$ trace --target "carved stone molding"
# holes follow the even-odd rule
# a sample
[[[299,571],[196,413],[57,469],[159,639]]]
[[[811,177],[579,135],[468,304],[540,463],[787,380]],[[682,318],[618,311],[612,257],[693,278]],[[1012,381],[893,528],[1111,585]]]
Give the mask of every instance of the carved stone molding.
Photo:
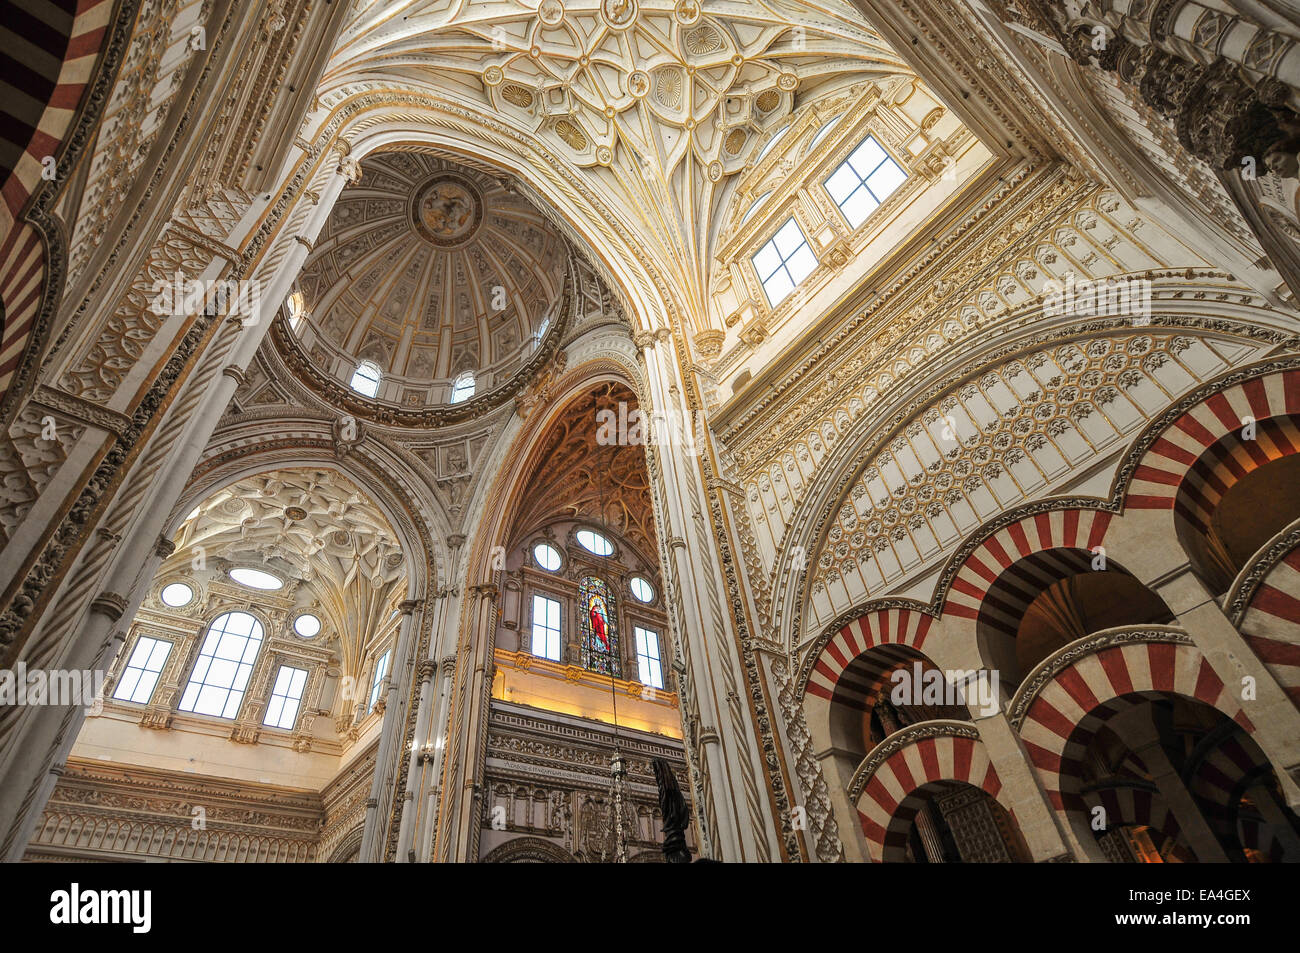
[[[1250,564],[1241,571],[1225,598],[1224,612],[1236,627],[1240,626],[1260,585],[1281,560],[1300,547],[1300,520],[1283,530],[1265,545]]]
[[[131,424],[130,417],[50,386],[39,383],[32,396],[31,403],[54,410],[83,423],[119,435],[124,434]]]

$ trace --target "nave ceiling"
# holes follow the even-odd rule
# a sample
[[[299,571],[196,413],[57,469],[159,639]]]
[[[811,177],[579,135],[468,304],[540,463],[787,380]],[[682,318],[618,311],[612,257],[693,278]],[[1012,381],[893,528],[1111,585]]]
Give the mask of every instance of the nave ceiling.
[[[760,3],[703,4],[695,0],[544,0],[540,5],[520,2],[471,3],[460,0],[414,0],[410,2],[358,7],[320,85],[319,103],[328,110],[369,91],[400,89],[433,93],[537,140],[556,161],[585,171],[584,179],[608,200],[673,282],[692,313],[703,314],[717,221],[726,214],[732,176],[747,167],[792,115],[816,100],[851,86],[910,78],[912,73],[848,3],[829,0],[816,4]]]

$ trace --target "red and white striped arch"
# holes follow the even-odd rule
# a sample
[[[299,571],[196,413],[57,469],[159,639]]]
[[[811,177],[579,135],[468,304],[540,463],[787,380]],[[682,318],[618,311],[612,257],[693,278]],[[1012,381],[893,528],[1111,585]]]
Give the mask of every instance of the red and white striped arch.
[[[856,658],[879,646],[902,645],[920,651],[934,621],[933,617],[921,611],[902,609],[885,609],[866,613],[831,637],[819,652],[818,658],[808,677],[804,692],[830,700],[834,697],[836,686],[845,670]]]
[[[943,609],[943,614],[977,619],[988,590],[1008,568],[1020,560],[1049,549],[1060,548],[1091,550],[1102,543],[1112,518],[1110,512],[1071,508],[1036,514],[1022,519],[994,533],[982,542],[965,560],[953,579]]]
[[[4,309],[4,326],[0,344],[0,398],[7,392],[26,347],[45,292],[47,273],[46,249],[38,231],[20,218],[36,188],[41,184],[45,156],[55,156],[71,128],[105,42],[114,7],[112,0],[79,0],[66,50],[56,51],[62,63],[51,97],[11,174],[0,187],[7,213],[0,225],[0,296]],[[60,170],[60,177],[66,177],[68,170]]]
[[[1211,705],[1252,733],[1255,728],[1204,655],[1190,644],[1153,640],[1103,648],[1072,663],[1045,684],[1030,703],[1019,731],[1031,761],[1041,777],[1049,800],[1059,810],[1084,808],[1080,794],[1081,758],[1095,735],[1112,716],[1151,697],[1176,693]]]
[[[11,221],[16,221],[30,196],[41,182],[44,157],[55,155],[75,118],[106,37],[114,6],[112,0],[79,0],[66,47],[39,51],[62,63],[53,90],[38,125],[17,135],[29,134],[30,138],[12,173],[0,189]],[[62,38],[53,31],[42,37],[51,43],[59,43]]]
[[[1240,628],[1244,639],[1296,706],[1300,709],[1300,550],[1294,550],[1270,570],[1253,596],[1241,621]]]
[[[981,741],[969,737],[943,735],[917,739],[896,751],[880,764],[865,785],[855,805],[873,861],[893,861],[903,859],[909,824],[926,799],[919,789],[934,781],[955,781],[969,783],[998,800],[1002,785]]]
[[[1194,526],[1201,527],[1228,487],[1246,473],[1274,458],[1300,450],[1300,436],[1290,422],[1280,432],[1263,434],[1257,441],[1244,440],[1203,461],[1207,451],[1228,434],[1242,431],[1247,417],[1258,422],[1285,415],[1300,415],[1300,370],[1290,370],[1248,380],[1212,395],[1182,415],[1156,439],[1139,462],[1125,494],[1124,506],[1133,509],[1175,509]],[[1185,500],[1180,506],[1179,487],[1187,481]]]

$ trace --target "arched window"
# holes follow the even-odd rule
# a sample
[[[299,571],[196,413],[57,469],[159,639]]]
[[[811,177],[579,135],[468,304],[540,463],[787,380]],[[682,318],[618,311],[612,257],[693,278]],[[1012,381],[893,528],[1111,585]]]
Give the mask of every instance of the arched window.
[[[380,698],[384,680],[387,675],[391,657],[391,649],[385,651],[376,663],[372,678],[372,682],[367,711],[373,711]]]
[[[770,190],[752,202],[752,203],[746,211],[743,216],[740,223],[742,225],[750,219],[758,210],[773,192]]]
[[[296,333],[299,329],[306,312],[305,299],[302,291],[294,291],[287,300],[290,328]]]
[[[791,128],[791,124],[786,124],[769,140],[756,157],[755,162],[761,162],[766,155],[772,150]]]
[[[581,660],[584,667],[590,670],[621,678],[616,619],[613,594],[603,580],[593,577],[585,577],[580,581],[579,596],[579,628],[581,636]]]
[[[459,403],[469,399],[474,395],[476,386],[474,374],[470,371],[465,371],[456,377],[453,382],[450,403]]]
[[[818,130],[808,146],[807,151],[811,151],[818,145],[840,120],[841,116],[837,116],[824,123]]]
[[[210,626],[179,706],[179,710],[232,719],[237,716],[264,634],[262,625],[254,616],[243,612],[228,612],[218,617]]]
[[[377,394],[381,377],[380,368],[373,361],[362,361],[356,368],[352,377],[350,385],[352,389],[365,396],[374,398]]]

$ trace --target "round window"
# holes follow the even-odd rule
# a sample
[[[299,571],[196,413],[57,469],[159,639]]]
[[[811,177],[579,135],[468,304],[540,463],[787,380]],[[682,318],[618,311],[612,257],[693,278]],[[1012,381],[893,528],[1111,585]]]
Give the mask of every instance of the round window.
[[[315,636],[320,632],[322,625],[318,617],[310,613],[305,613],[300,615],[294,620],[293,627],[295,633],[304,638],[311,638]]]
[[[533,551],[534,557],[539,566],[548,571],[553,572],[559,569],[561,564],[561,557],[559,551],[554,547],[546,543],[537,543]]]
[[[576,534],[577,542],[590,552],[599,556],[607,556],[613,553],[613,546],[611,542],[601,535],[590,530],[581,530]]]
[[[240,567],[229,570],[229,577],[242,585],[252,588],[264,590],[277,590],[283,587],[284,582],[276,576],[261,570]]]
[[[190,586],[182,583],[171,583],[161,589],[160,597],[162,602],[169,607],[181,607],[187,605],[193,600],[194,592]]]
[[[630,588],[635,598],[644,603],[648,603],[652,602],[655,596],[655,592],[654,588],[649,581],[640,576],[633,576],[630,581]]]

